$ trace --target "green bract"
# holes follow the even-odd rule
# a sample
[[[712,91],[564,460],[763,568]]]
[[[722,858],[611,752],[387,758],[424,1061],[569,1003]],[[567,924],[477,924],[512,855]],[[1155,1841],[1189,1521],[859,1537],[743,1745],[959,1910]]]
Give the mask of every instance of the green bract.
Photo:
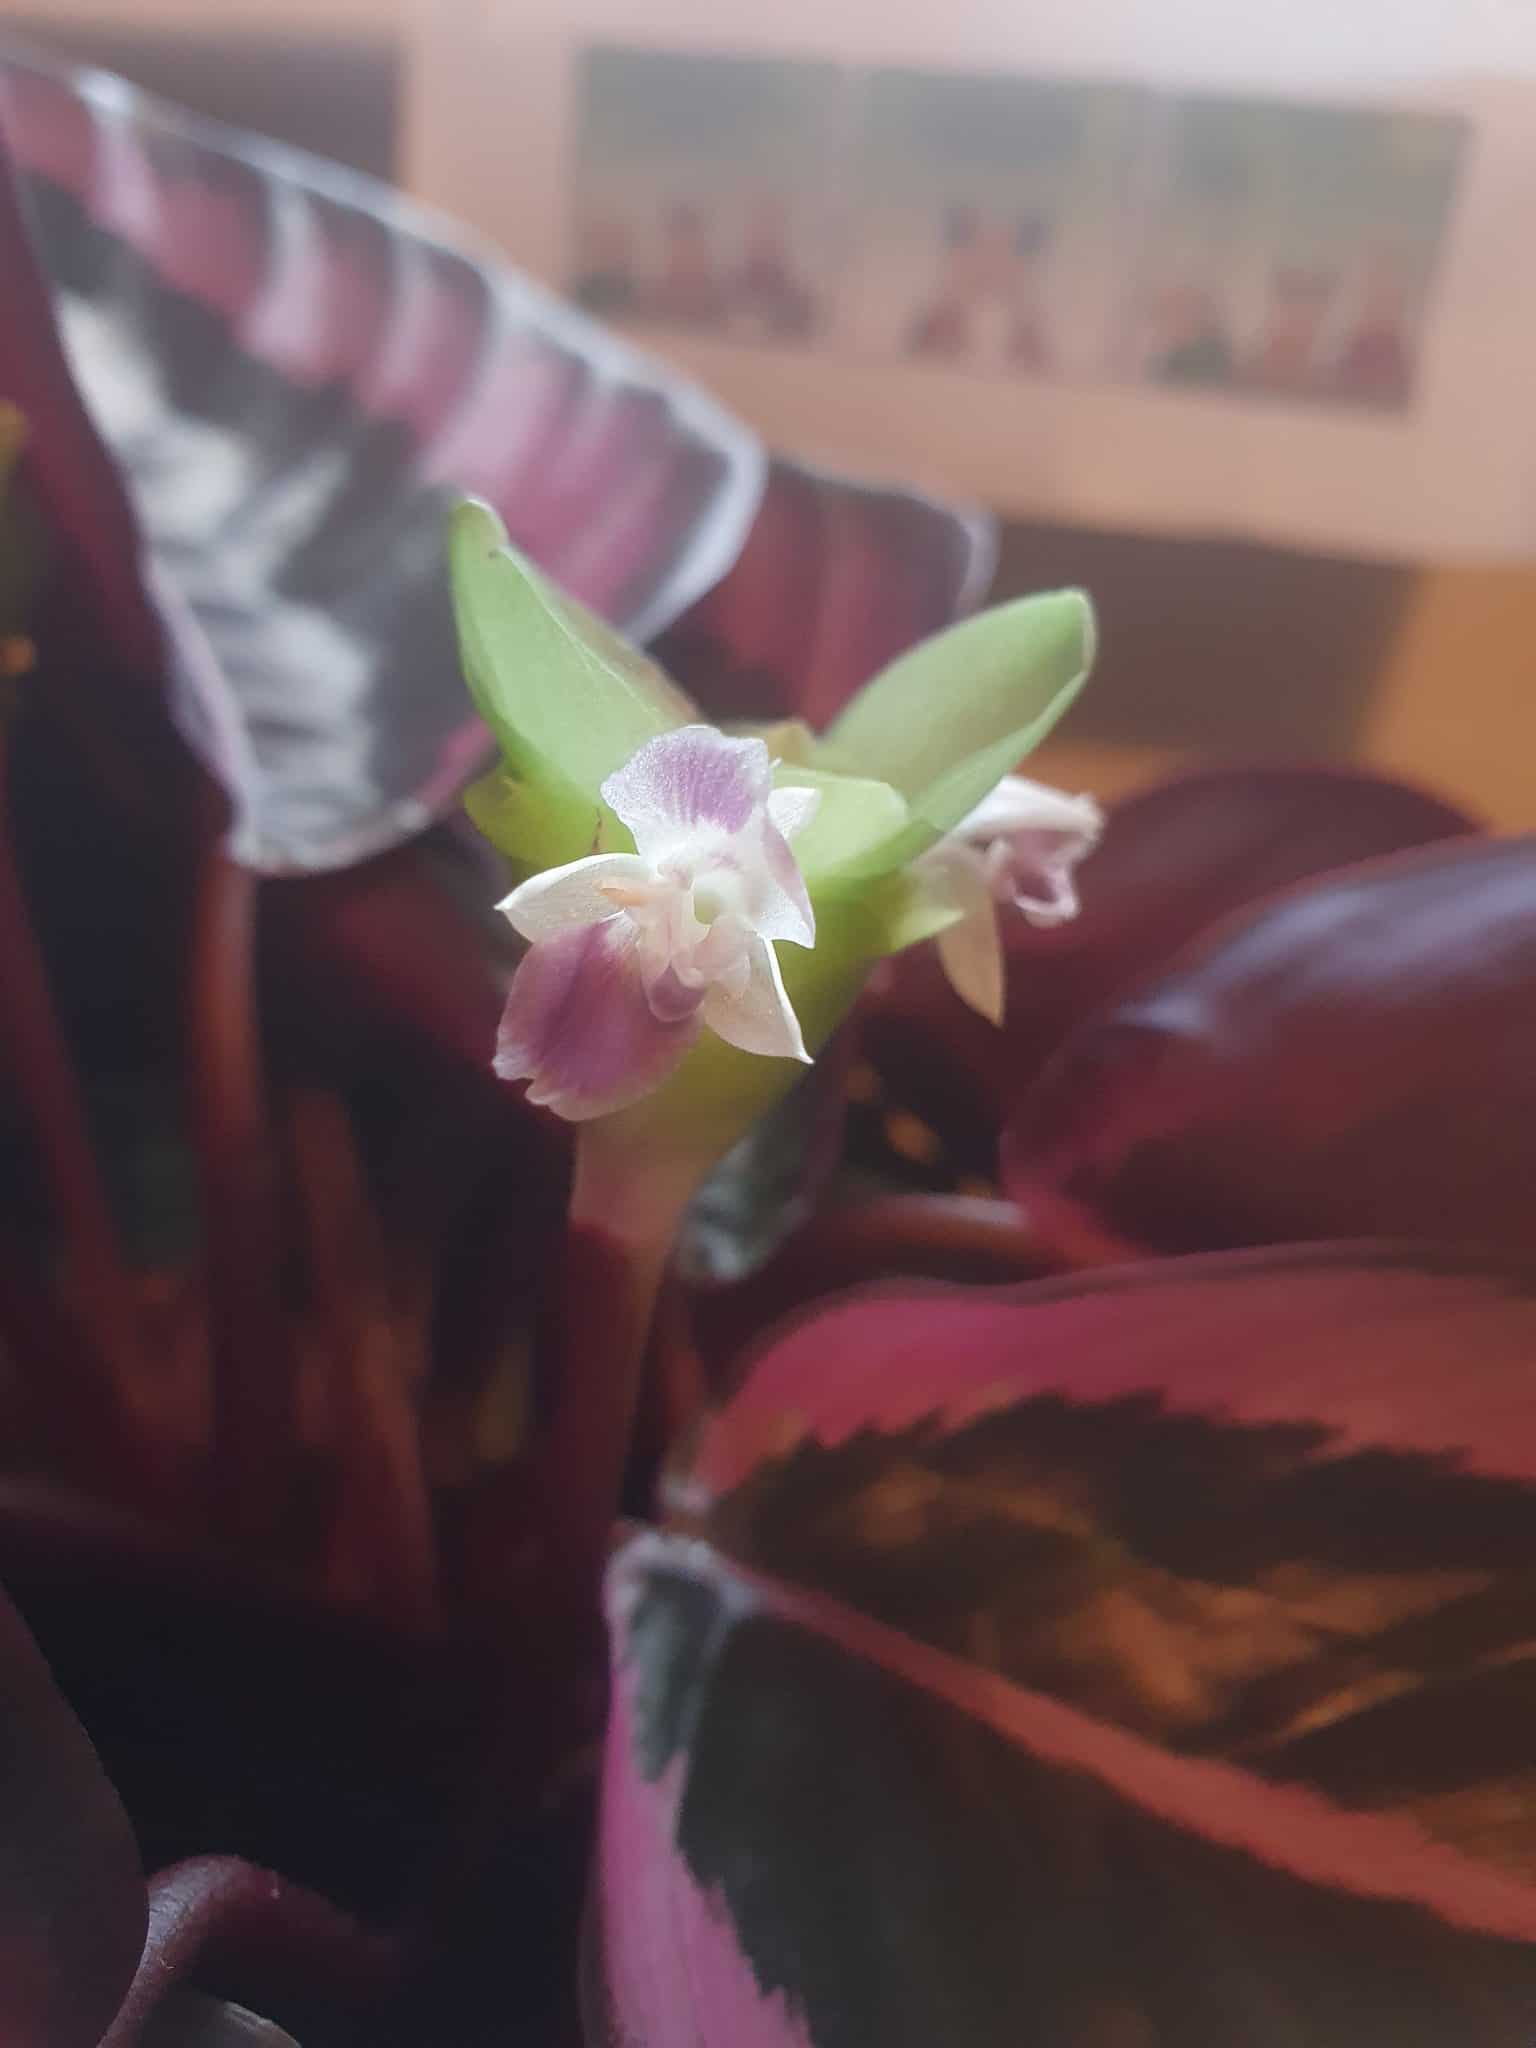
[[[1095,648],[1094,613],[1084,592],[1069,590],[1023,598],[989,610],[926,640],[882,671],[852,699],[825,735],[821,754],[831,762],[882,777],[904,795],[910,814],[905,828],[866,854],[860,872],[885,872],[915,857],[956,825],[1045,737],[1085,683]]]
[[[600,800],[600,784],[651,738],[688,720],[692,708],[664,674],[578,603],[556,590],[509,542],[497,513],[473,499],[456,508],[450,528],[450,558],[461,659],[476,704],[502,749],[507,776],[478,784],[470,813],[493,841],[531,868],[555,866],[590,853],[608,827],[618,845],[626,838]]]

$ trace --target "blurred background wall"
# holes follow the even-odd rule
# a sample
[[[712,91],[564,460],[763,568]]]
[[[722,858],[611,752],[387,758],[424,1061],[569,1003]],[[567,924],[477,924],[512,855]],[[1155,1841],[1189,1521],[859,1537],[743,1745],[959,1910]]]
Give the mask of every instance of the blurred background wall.
[[[1071,735],[1040,758],[1041,773],[1110,795],[1178,759],[1207,756],[1323,754],[1366,759],[1433,783],[1510,827],[1536,827],[1536,564],[1374,560],[1226,537],[1180,536],[1007,518],[997,582],[1000,595],[1070,580],[1091,587],[1106,625],[1101,681],[1074,716]],[[496,232],[497,206],[480,130],[496,119],[497,87],[464,24],[489,10],[492,0],[426,0],[403,15],[387,0],[268,0],[134,0],[35,0],[6,14],[6,24],[51,51],[110,69],[183,105],[408,184]],[[1396,12],[1403,50],[1453,32],[1455,20],[1494,68],[1536,64],[1536,5],[1485,0],[1406,0]],[[1144,0],[1149,25],[1166,15],[1208,53],[1226,10]],[[1360,11],[1351,0],[1342,7],[1293,10],[1295,38],[1305,44],[1309,22]],[[705,46],[732,46],[728,29],[714,17]],[[1340,69],[1360,60],[1352,41]]]

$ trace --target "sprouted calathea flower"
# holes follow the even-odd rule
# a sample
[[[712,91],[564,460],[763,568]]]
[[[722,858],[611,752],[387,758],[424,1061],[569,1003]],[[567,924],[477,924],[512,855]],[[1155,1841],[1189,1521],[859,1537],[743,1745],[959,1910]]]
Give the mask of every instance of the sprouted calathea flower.
[[[911,650],[867,684],[822,736],[798,726],[730,736],[708,725],[662,672],[549,584],[508,543],[494,512],[471,501],[455,517],[451,554],[462,653],[471,688],[500,745],[503,763],[468,792],[469,813],[520,878],[501,908],[529,946],[512,983],[496,1056],[503,1075],[528,1081],[531,1099],[582,1125],[573,1216],[598,1207],[609,1228],[626,1213],[654,1231],[829,1038],[879,958],[952,930],[967,962],[956,977],[972,1001],[998,895],[1041,917],[1070,914],[1072,865],[1098,832],[1096,807],[1016,780],[1010,772],[1073,700],[1093,657],[1092,610],[1074,590],[1021,599],[974,617]]]
[[[579,1121],[637,1100],[678,1065],[703,1027],[747,1053],[810,1060],[775,954],[774,941],[814,946],[815,918],[790,841],[820,805],[820,792],[802,788],[773,789],[769,748],[758,738],[729,738],[707,725],[688,725],[650,740],[600,788],[602,797],[633,838],[637,852],[596,854],[530,877],[499,906],[531,947],[515,978],[503,1020],[495,1065],[504,1078],[530,1080],[529,1099]]]
[[[998,1025],[1003,1019],[1005,976],[999,913],[1012,906],[1033,926],[1051,928],[1077,915],[1076,865],[1095,847],[1103,828],[1103,813],[1091,797],[1070,794],[1009,774],[920,863],[939,899],[947,899],[958,915],[936,937],[941,962],[952,987],[965,1002]]]

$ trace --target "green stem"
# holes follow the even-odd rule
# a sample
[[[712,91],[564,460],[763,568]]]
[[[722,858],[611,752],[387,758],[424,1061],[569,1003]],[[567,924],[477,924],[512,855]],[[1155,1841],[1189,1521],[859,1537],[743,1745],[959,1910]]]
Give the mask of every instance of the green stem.
[[[554,1370],[552,1402],[543,1448],[545,1531],[549,1546],[549,1579],[565,1612],[573,1618],[594,1609],[634,1432],[646,1352],[660,1283],[679,1223],[698,1176],[694,1170],[646,1168],[628,1146],[609,1145],[599,1125],[578,1135],[575,1176],[549,1343]]]

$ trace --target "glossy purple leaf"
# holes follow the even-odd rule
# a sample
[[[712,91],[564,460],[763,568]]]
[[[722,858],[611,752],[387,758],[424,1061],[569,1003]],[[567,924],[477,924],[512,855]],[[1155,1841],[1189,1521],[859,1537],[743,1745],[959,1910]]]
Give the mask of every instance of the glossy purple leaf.
[[[728,1283],[690,1271],[688,1332],[692,1357],[708,1383],[723,1390],[737,1385],[740,1363],[767,1330],[828,1297],[881,1280],[940,1281],[993,1285],[1049,1277],[1069,1267],[1056,1247],[1039,1244],[1012,1203],[1003,1198],[953,1194],[899,1194],[856,1200],[829,1199],[761,1266]]]
[[[95,2048],[133,1976],[145,1934],[145,1889],[132,1832],[84,1732],[62,1697],[36,1645],[9,1603],[0,1594],[0,2039],[10,2048]]]
[[[451,806],[488,747],[460,680],[449,610],[443,530],[448,503],[465,490],[490,499],[527,552],[577,595],[638,637],[652,634],[698,598],[730,565],[749,525],[761,485],[761,456],[750,434],[705,398],[482,253],[445,239],[437,224],[385,188],[287,150],[174,116],[115,79],[63,71],[12,51],[0,56],[0,121],[78,387],[129,485],[156,589],[198,682],[182,712],[235,798],[235,849],[246,862],[277,873],[341,866],[409,837]],[[89,548],[93,563],[121,551],[120,507],[108,505],[115,536]],[[21,254],[5,244],[7,275]]]
[[[683,1533],[632,1542],[610,1578],[615,1667],[589,2001],[593,2041],[791,2048],[1175,2044],[1182,2048],[1332,2048],[1343,2040],[1516,2045],[1536,2012],[1536,1746],[1528,1597],[1536,1561],[1536,1287],[1530,1274],[1461,1255],[1340,1247],[1184,1260],[1003,1292],[893,1287],[826,1308],[771,1345],[672,1484]]]
[[[1159,979],[1143,984],[1081,1025],[1019,1106],[1004,1145],[1007,1184],[1042,1230],[1085,1218],[1108,1235],[1165,1251],[1373,1233],[1536,1249],[1536,1190],[1528,1145],[1536,1108],[1536,838],[1429,849],[1331,876],[1279,898],[1245,922],[1226,925]]]
[[[376,2004],[389,1982],[388,1946],[314,1893],[232,1857],[205,1857],[186,1862],[156,1875],[150,1890],[148,1933],[137,1975],[100,2048],[160,2048],[161,2040],[178,2041],[176,2010],[184,1988],[215,1981],[222,1993],[235,1987],[240,1997],[289,2010],[322,2011],[331,2018]],[[243,2037],[225,2025],[231,2047]],[[253,2048],[265,2037],[246,2029]],[[190,2032],[187,2048],[200,2037]]]
[[[864,682],[916,641],[945,627],[981,600],[992,572],[996,547],[989,519],[910,491],[861,485],[785,460],[775,460],[747,543],[731,572],[676,623],[659,649],[670,670],[714,718],[766,721],[797,717],[820,729]]]
[[[300,2048],[292,2036],[244,2008],[183,1991],[167,2001],[143,2036],[139,2048]]]
[[[1326,766],[1257,765],[1194,770],[1135,792],[1111,807],[1103,839],[1078,870],[1081,913],[1069,923],[1042,930],[1017,917],[1005,917],[1006,1013],[1001,1031],[964,1005],[949,986],[932,947],[920,948],[888,964],[869,992],[863,1011],[863,1047],[892,1095],[927,1119],[942,1136],[957,1170],[992,1171],[1000,1120],[1075,1025],[1163,964],[1215,922],[1302,880],[1359,861],[1473,832],[1474,820],[1430,794],[1363,771]]]

